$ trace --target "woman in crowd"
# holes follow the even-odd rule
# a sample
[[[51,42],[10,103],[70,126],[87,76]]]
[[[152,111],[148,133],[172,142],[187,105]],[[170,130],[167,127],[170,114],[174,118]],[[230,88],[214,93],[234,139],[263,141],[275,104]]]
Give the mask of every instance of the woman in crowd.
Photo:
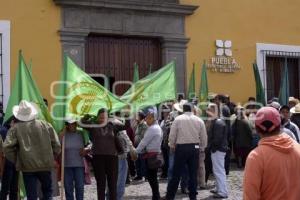
[[[144,153],[144,158],[146,159],[147,177],[148,180],[152,190],[152,200],[160,200],[159,185],[157,177],[158,168],[162,166],[151,166],[150,160],[156,159],[159,153],[160,153],[162,138],[163,133],[156,119],[157,119],[157,109],[154,107],[150,107],[146,109],[145,114],[146,117],[145,120],[148,126],[149,126],[145,133],[144,137],[139,144],[136,150],[138,154]]]
[[[92,163],[97,184],[97,195],[99,200],[104,200],[106,195],[105,196],[106,185],[108,185],[109,191],[109,195],[111,200],[117,200],[117,191],[118,169],[118,154],[120,150],[119,147],[120,147],[116,142],[116,134],[121,131],[126,129],[125,128],[124,124],[113,121],[109,121],[108,117],[108,112],[105,108],[101,108],[98,112],[96,119],[95,117],[89,115],[85,115],[81,120],[82,125],[89,133],[92,144],[91,148],[85,148],[84,152],[91,152],[92,156]]]
[[[84,140],[82,132],[78,131],[77,127],[77,123],[75,119],[68,118],[65,123],[65,130],[62,135],[62,139],[64,143],[64,183],[66,200],[74,200],[74,188],[75,190],[75,194],[76,200],[84,200],[84,162],[83,158],[84,154],[83,150],[84,148]]]
[[[241,168],[245,166],[246,159],[251,150],[252,144],[252,131],[249,122],[246,117],[244,108],[240,106],[239,105],[236,109],[236,115],[237,117],[235,121],[232,126],[233,140],[233,147],[236,158],[236,160],[238,168]]]

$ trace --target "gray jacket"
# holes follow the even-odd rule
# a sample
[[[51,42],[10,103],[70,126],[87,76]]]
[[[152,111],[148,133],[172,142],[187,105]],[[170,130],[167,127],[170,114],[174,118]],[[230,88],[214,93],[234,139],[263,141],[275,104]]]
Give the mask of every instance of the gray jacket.
[[[119,159],[125,159],[127,158],[127,154],[133,149],[133,145],[127,134],[125,130],[123,131],[118,132],[118,136],[124,149],[124,153],[119,155]]]
[[[161,148],[162,138],[163,134],[161,129],[157,122],[154,123],[154,124],[149,127],[148,128],[144,136],[144,137],[136,149],[137,153],[152,152],[160,152]]]

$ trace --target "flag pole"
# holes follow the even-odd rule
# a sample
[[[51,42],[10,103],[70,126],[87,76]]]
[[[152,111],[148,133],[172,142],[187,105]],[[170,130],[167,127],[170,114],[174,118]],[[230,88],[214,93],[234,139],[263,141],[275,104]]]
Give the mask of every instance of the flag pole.
[[[65,155],[65,135],[63,135],[62,142],[62,154],[61,169],[61,200],[65,199],[64,198],[64,173],[65,157],[64,159]]]

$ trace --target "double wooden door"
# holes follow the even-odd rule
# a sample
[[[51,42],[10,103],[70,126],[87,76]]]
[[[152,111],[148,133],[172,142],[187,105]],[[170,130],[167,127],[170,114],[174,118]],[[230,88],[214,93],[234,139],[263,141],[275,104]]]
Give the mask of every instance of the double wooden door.
[[[156,38],[126,37],[116,36],[90,35],[87,40],[86,45],[86,60],[85,69],[87,73],[94,74],[93,78],[101,84],[104,84],[103,75],[105,75],[109,81],[109,88],[112,92],[115,83],[115,92],[118,95],[122,95],[130,87],[128,83],[120,83],[116,84],[119,81],[132,81],[134,72],[134,62],[139,66],[139,77],[142,78],[149,74],[149,71],[155,71],[161,67],[161,49],[160,40]],[[95,75],[96,74],[103,74],[99,76]]]

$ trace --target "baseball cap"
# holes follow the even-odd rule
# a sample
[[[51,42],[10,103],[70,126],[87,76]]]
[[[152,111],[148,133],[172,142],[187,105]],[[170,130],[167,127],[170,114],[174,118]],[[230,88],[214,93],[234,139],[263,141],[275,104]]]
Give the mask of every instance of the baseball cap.
[[[267,105],[270,107],[272,107],[278,110],[279,110],[281,106],[280,103],[279,103],[275,101],[274,101],[269,104]]]
[[[148,106],[150,107],[145,107],[147,108],[143,109],[143,111],[146,117],[151,114],[153,114],[153,115],[156,120],[157,116],[157,108],[153,106]]]
[[[280,114],[279,114],[278,110],[272,107],[264,107],[260,109],[259,109],[256,115],[255,124],[255,125],[261,129],[266,132],[272,132],[276,127],[280,126],[281,122]]]

